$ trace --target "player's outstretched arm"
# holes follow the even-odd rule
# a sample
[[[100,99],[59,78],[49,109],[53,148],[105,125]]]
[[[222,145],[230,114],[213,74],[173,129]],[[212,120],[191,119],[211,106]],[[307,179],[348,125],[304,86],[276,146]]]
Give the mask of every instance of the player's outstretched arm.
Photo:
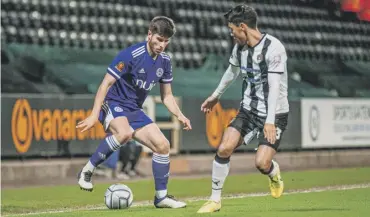
[[[190,120],[184,116],[177,104],[172,92],[171,84],[169,83],[161,83],[160,85],[161,99],[163,103],[171,113],[177,117],[180,122],[184,125],[184,128],[183,129],[187,130],[191,130],[192,128],[191,123],[190,125]]]
[[[240,68],[239,66],[235,66],[230,64],[226,71],[225,72],[218,86],[211,96],[206,99],[201,106],[201,111],[207,113],[211,111],[213,107],[213,106],[217,104],[219,99],[221,96],[231,84],[235,81],[238,76],[240,72]]]
[[[95,124],[98,120],[99,115],[101,107],[108,91],[111,86],[116,82],[116,78],[115,78],[111,75],[107,73],[104,78],[100,85],[95,97],[93,108],[91,114],[84,120],[78,123],[79,124],[75,127],[83,130],[80,131],[83,132],[87,130],[88,130],[95,125]]]

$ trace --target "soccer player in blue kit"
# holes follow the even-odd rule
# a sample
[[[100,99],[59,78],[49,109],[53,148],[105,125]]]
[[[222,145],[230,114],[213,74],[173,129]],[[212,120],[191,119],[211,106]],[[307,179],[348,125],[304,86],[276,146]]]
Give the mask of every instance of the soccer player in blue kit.
[[[155,190],[154,205],[158,208],[181,208],[186,206],[185,202],[177,201],[173,196],[167,195],[167,186],[169,175],[170,162],[169,157],[170,146],[169,142],[157,126],[142,110],[142,106],[150,90],[159,82],[162,101],[171,113],[176,116],[183,125],[185,130],[192,130],[190,122],[181,112],[172,94],[171,83],[173,79],[171,61],[169,56],[163,52],[176,31],[174,22],[170,18],[162,16],[157,16],[150,22],[147,41],[136,44],[121,51],[109,66],[106,74],[96,94],[93,109],[91,115],[84,120],[78,123],[77,127],[83,132],[93,127],[98,120],[103,124],[104,128],[109,134],[100,144],[95,152],[80,172],[78,178],[78,183],[81,189],[89,191],[93,191],[93,185],[91,179],[95,168],[111,155],[115,151],[121,146],[133,138],[148,147],[153,151],[152,162],[152,168],[155,184]]]

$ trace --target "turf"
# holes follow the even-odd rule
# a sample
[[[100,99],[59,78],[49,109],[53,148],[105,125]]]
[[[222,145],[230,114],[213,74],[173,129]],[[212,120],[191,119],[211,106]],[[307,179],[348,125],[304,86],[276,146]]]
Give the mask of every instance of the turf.
[[[190,203],[187,208],[183,209],[171,210],[167,209],[165,210],[155,209],[151,206],[141,207],[134,207],[127,210],[101,210],[79,211],[64,213],[31,215],[43,217],[49,216],[56,217],[99,217],[103,216],[110,217],[138,217],[159,216],[163,217],[202,216],[242,216],[265,217],[274,217],[278,216],[291,217],[309,217],[313,216],[318,217],[343,217],[366,216],[369,214],[370,192],[370,188],[360,189],[338,191],[333,191],[290,195],[286,195],[279,199],[274,199],[268,196],[262,197],[255,197],[236,199],[228,199],[223,201],[223,206],[220,212],[208,214],[197,214],[196,212],[204,201],[194,202]]]
[[[222,212],[215,214],[223,216],[245,216],[240,212],[252,212],[254,216],[270,216],[274,215],[293,216],[293,214],[301,216],[306,213],[311,213],[307,216],[315,216],[338,212],[345,213],[352,212],[355,207],[351,205],[358,204],[357,215],[351,216],[361,216],[362,204],[366,202],[370,208],[370,194],[369,189],[355,190],[294,195],[287,195],[277,201],[267,197],[225,200]],[[103,195],[109,184],[97,184],[93,193],[80,191],[78,186],[62,186],[35,188],[12,189],[2,190],[2,215],[17,214],[33,212],[41,212],[50,210],[73,209],[89,206],[103,206]],[[297,189],[338,185],[370,183],[370,168],[351,168],[349,169],[341,169],[289,172],[283,173],[283,177],[287,191]],[[188,216],[199,208],[202,202],[193,202],[187,209],[179,210],[157,210],[152,207],[137,207],[122,211],[106,210],[82,211],[54,214],[45,214],[39,216],[77,216],[81,217],[88,216],[122,216],[122,212],[126,212],[124,216],[156,216],[160,211],[162,216]],[[224,187],[224,194],[262,192],[267,192],[267,178],[259,174],[250,174],[248,175],[235,175],[228,177]],[[210,177],[198,179],[171,179],[169,186],[170,193],[179,198],[202,196],[208,196],[210,192]],[[142,181],[126,183],[133,191],[135,201],[153,200],[153,180],[144,180]],[[296,205],[290,205],[294,201]]]

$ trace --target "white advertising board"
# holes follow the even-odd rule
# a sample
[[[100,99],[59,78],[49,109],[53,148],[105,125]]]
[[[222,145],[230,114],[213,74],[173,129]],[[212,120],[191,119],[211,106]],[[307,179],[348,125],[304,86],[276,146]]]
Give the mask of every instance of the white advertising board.
[[[370,146],[370,99],[332,99],[322,98],[314,99],[301,99],[301,113],[302,135],[302,148],[316,148],[339,147],[347,147]]]

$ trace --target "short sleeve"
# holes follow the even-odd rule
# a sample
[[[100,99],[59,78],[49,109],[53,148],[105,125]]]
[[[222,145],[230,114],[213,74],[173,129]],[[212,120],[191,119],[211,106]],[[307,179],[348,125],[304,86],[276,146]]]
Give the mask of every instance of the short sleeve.
[[[123,50],[116,56],[109,66],[107,70],[107,74],[108,73],[117,79],[117,80],[120,79],[123,74],[127,72],[128,66],[130,59],[131,56],[127,54],[129,52],[127,52],[124,50]]]
[[[287,57],[286,51],[284,47],[281,43],[280,43],[273,47],[271,52],[268,56],[268,72],[271,73],[283,74],[285,72]]]
[[[172,68],[171,60],[169,56],[167,55],[162,55],[164,62],[163,74],[160,80],[158,81],[161,83],[172,83],[173,79]],[[156,72],[159,73],[158,70],[160,70],[160,68],[156,70],[158,71]]]
[[[229,63],[232,65],[239,67],[240,65],[238,57],[238,51],[239,47],[238,44],[235,44],[235,45],[232,51],[231,55],[229,59]]]

